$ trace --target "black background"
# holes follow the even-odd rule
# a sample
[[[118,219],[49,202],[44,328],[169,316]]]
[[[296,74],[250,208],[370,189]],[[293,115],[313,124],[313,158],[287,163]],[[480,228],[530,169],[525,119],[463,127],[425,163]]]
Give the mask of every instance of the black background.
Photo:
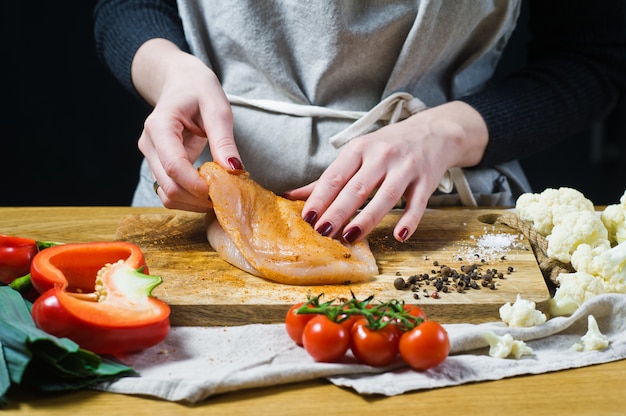
[[[5,94],[4,110],[9,112],[2,115],[0,154],[3,174],[0,184],[0,205],[129,205],[137,179],[141,156],[136,145],[148,108],[123,89],[96,57],[94,46],[92,12],[95,1],[73,0],[69,1],[2,2],[2,65]]]
[[[39,1],[2,1],[2,55],[3,105],[0,118],[0,206],[48,206],[129,205],[136,182],[141,158],[136,142],[149,109],[121,87],[95,55],[92,18],[93,0]],[[522,161],[536,193],[548,187],[570,186],[580,190],[597,205],[616,203],[626,187],[625,140],[626,105],[622,105],[609,120],[545,152]],[[524,62],[524,16],[498,71],[500,77]]]

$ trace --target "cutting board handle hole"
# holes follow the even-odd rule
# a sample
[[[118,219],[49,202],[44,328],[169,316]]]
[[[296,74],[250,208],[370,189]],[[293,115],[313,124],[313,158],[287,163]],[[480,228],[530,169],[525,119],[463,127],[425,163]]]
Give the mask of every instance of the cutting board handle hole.
[[[488,214],[483,214],[479,216],[478,215],[478,220],[483,223],[492,225],[496,223],[496,222],[500,216],[500,214],[496,213],[486,213]]]

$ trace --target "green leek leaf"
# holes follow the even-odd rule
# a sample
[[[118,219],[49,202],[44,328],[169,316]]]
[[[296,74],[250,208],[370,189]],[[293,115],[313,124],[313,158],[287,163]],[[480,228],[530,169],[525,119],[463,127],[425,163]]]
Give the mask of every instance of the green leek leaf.
[[[132,368],[80,348],[76,343],[66,338],[57,338],[37,328],[33,322],[30,310],[32,305],[16,291],[4,285],[0,290],[0,405],[5,401],[5,395],[12,384],[26,385],[40,391],[54,391],[79,389],[94,384],[136,374]]]

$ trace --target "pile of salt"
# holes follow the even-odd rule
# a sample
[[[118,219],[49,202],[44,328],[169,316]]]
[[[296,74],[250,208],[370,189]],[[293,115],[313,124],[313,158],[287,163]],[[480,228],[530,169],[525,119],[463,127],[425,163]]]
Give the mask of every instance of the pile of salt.
[[[485,229],[485,233],[478,238],[473,235],[469,237],[476,242],[476,246],[467,247],[456,253],[456,259],[468,261],[471,259],[478,261],[487,262],[504,259],[511,249],[523,249],[524,245],[521,241],[524,236],[515,234],[503,233],[492,233]]]

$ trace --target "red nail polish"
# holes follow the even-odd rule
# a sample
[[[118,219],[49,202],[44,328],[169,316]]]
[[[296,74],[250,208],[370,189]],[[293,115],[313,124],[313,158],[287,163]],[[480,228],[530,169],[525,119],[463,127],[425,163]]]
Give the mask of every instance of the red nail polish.
[[[235,171],[241,171],[245,170],[243,165],[241,161],[237,158],[236,157],[232,157],[227,160],[227,161],[231,169]]]
[[[327,222],[326,221],[323,225],[316,229],[318,230],[315,230],[323,236],[327,236],[331,234],[333,227],[331,223]]]
[[[315,222],[317,218],[317,213],[314,211],[310,211],[303,217],[304,221],[311,225],[313,225]]]
[[[361,233],[361,231],[360,227],[356,226],[354,226],[349,229],[345,234],[344,232],[343,238],[346,242],[351,244],[352,243],[356,240]]]
[[[400,231],[399,236],[400,238],[403,243],[407,238],[409,233],[409,232],[408,228],[404,228]]]

